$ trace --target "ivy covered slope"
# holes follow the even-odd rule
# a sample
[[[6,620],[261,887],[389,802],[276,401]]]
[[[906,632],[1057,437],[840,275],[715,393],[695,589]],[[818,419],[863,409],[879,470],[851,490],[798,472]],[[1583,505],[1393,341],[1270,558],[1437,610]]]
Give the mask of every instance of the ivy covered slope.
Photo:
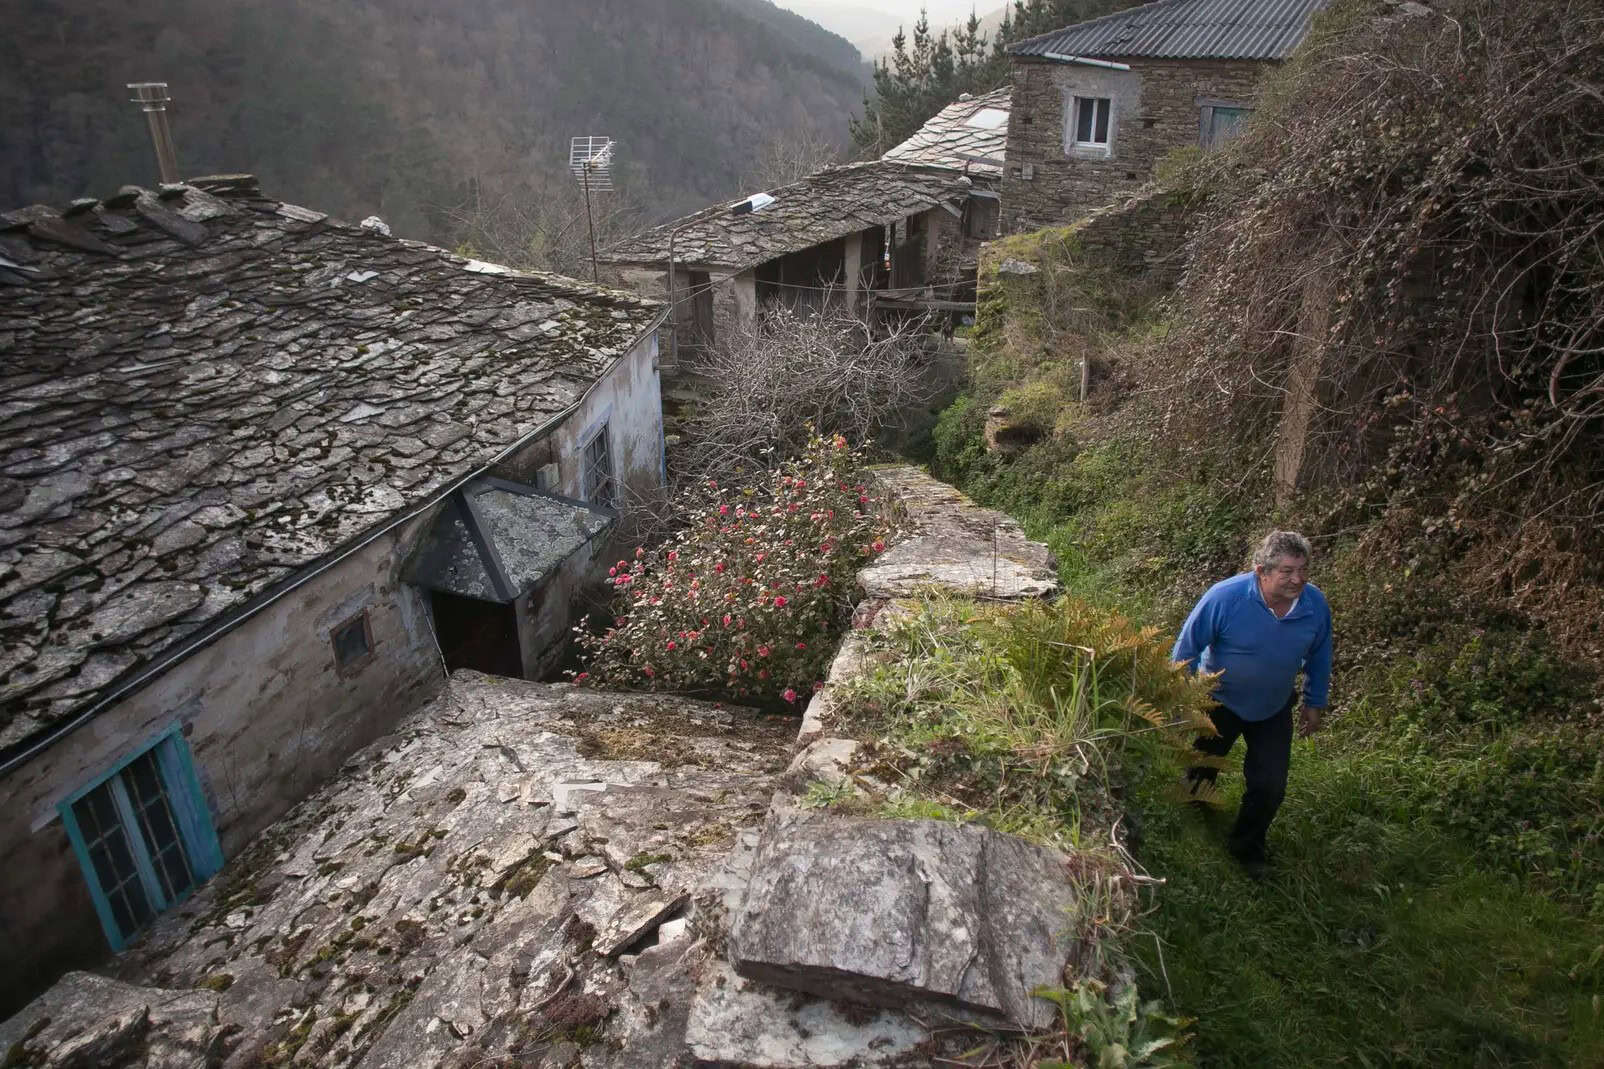
[[[1604,1065],[1604,571],[1604,256],[1604,12],[1569,0],[1506,4],[1453,0],[1432,6],[1338,2],[1275,81],[1253,124],[1223,153],[1171,162],[1161,190],[1120,211],[1135,234],[1154,223],[1154,206],[1188,212],[1190,240],[1179,282],[1108,255],[1106,220],[1006,238],[988,252],[968,390],[936,428],[932,468],[987,504],[1010,511],[1055,550],[1068,591],[1170,629],[1209,582],[1239,570],[1253,541],[1272,525],[1299,528],[1316,541],[1315,580],[1332,600],[1338,638],[1334,717],[1325,733],[1296,747],[1288,803],[1271,835],[1279,866],[1266,884],[1246,883],[1221,856],[1218,826],[1163,799],[1169,769],[1160,757],[1131,769],[1127,805],[1143,821],[1139,860],[1168,883],[1154,894],[1144,990],[1171,991],[1178,1011],[1197,1018],[1199,1052],[1209,1064]],[[1089,366],[1087,401],[1078,399],[1083,359]]]

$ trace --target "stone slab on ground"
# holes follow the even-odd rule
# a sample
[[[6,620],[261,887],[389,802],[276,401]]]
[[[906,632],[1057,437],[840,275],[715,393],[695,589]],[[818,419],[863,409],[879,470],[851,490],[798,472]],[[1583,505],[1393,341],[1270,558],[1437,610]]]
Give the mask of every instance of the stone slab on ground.
[[[167,990],[131,985],[84,972],[71,972],[17,1015],[0,1024],[0,1053],[6,1065],[74,1069],[118,1065],[135,1065],[152,1069],[202,1069],[222,1047],[222,1029],[218,1016],[219,995],[211,991]]]
[[[1037,986],[1062,986],[1075,946],[1070,934],[1077,899],[1062,853],[978,826],[926,821],[848,819],[827,814],[792,814],[774,817],[762,835],[745,898],[731,930],[731,956],[740,974],[772,986],[895,1008],[933,1000],[995,1016],[1019,1027],[1042,1028],[1054,1022],[1054,1006],[1030,995]]]
[[[876,469],[874,479],[905,511],[904,536],[857,575],[868,599],[905,598],[933,588],[950,595],[1010,599],[1051,597],[1060,592],[1054,560],[1044,544],[1028,540],[1017,522],[1002,513],[980,507],[961,492],[908,465]]]

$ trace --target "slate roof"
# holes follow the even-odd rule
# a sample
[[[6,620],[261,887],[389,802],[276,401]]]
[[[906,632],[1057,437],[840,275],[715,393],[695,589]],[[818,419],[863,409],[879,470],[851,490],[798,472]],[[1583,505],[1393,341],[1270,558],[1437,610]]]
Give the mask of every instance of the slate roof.
[[[884,154],[883,159],[953,168],[975,174],[1001,176],[1007,138],[1012,86],[1005,86],[991,92],[950,104],[920,128],[914,135]]]
[[[264,197],[251,176],[226,176],[150,191],[129,187],[108,201],[77,201],[62,214],[40,206],[0,215],[0,758],[97,708],[171,649],[238,616],[380,525],[409,516],[566,409],[661,318],[661,305],[554,276],[514,273]]]
[[[1065,55],[1091,58],[1158,58],[1278,60],[1287,58],[1307,34],[1312,16],[1326,5],[1329,0],[1159,0],[1010,44],[1008,51],[1017,56]]]
[[[425,588],[491,602],[509,603],[526,593],[573,554],[612,527],[616,519],[611,513],[499,478],[480,477],[453,493],[446,507],[435,518],[405,570],[408,580]]]
[[[720,204],[651,229],[608,248],[600,258],[614,264],[667,265],[670,233],[676,231],[674,254],[676,263],[736,272],[870,227],[900,220],[946,202],[964,198],[973,180],[950,168],[919,167],[891,161],[869,161],[824,169],[799,181],[770,191],[776,202],[762,211],[732,214],[728,204]]]

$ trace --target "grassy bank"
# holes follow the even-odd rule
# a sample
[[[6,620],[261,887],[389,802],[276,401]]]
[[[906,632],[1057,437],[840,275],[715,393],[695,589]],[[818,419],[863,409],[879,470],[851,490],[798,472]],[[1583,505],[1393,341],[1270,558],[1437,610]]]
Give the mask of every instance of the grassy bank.
[[[1604,784],[1592,716],[1596,679],[1513,619],[1453,595],[1445,570],[1421,561],[1399,568],[1340,542],[1316,564],[1314,577],[1334,603],[1339,644],[1336,715],[1323,734],[1296,744],[1288,800],[1270,838],[1277,862],[1268,881],[1252,883],[1226,857],[1221,843],[1240,789],[1238,749],[1220,813],[1178,807],[1172,790],[1179,767],[1172,750],[1143,744],[1123,747],[1116,785],[1134,826],[1136,860],[1164,884],[1146,897],[1147,913],[1125,940],[1138,962],[1143,994],[1163,996],[1174,1012],[1195,1019],[1195,1054],[1203,1065],[1604,1065],[1604,852],[1599,849]],[[1145,470],[1129,443],[1079,444],[1057,435],[1008,458],[984,452],[973,402],[959,402],[939,429],[936,468],[986,504],[1008,510],[1055,550],[1070,597],[1158,627],[1167,638],[1205,585],[1236,570],[1252,533],[1272,519],[1262,502],[1220,494],[1218,484]]]

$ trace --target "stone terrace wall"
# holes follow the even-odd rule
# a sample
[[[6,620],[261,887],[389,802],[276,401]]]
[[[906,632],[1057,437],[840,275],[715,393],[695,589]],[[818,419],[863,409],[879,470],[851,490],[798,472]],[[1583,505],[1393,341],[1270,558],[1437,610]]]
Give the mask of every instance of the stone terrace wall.
[[[1064,223],[1149,181],[1157,161],[1174,148],[1199,144],[1201,100],[1218,100],[1251,104],[1270,65],[1259,61],[1182,61],[1132,60],[1130,71],[1016,58],[1013,69],[1014,87],[1002,196],[1004,231],[1013,232]],[[1077,95],[1113,98],[1111,154],[1065,146],[1068,103]]]

